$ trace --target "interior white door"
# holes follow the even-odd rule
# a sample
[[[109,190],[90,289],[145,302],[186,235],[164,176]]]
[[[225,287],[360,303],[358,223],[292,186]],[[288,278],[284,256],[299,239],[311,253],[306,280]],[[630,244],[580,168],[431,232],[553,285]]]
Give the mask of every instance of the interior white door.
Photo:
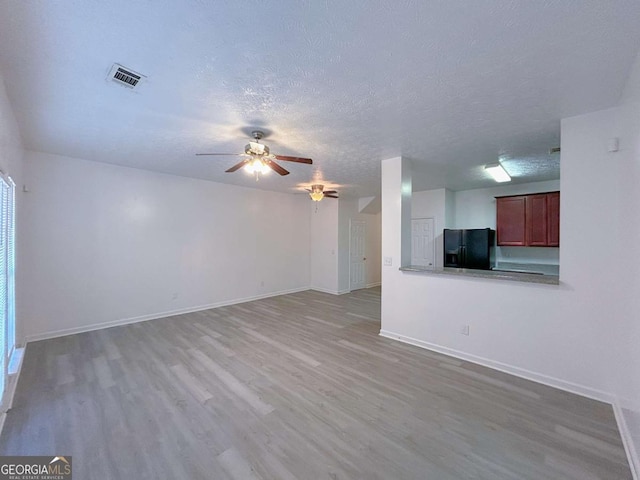
[[[412,265],[421,266],[433,269],[435,264],[434,223],[434,218],[420,218],[418,219],[412,219]]]
[[[366,222],[362,220],[350,220],[350,290],[355,290],[365,288],[366,284],[366,280],[365,273],[366,269],[365,244],[365,240]]]

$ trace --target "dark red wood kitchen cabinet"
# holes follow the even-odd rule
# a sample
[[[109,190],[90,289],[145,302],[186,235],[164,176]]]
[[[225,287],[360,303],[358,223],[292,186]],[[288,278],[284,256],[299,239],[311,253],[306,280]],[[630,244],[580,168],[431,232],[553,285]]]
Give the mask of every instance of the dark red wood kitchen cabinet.
[[[558,247],[560,239],[560,192],[547,193],[548,237],[548,246],[553,246]]]
[[[500,197],[496,197],[497,227],[497,245],[502,246],[559,246],[559,218],[560,192],[550,192],[546,193]]]
[[[497,244],[503,246],[526,246],[526,196],[511,196],[509,197],[500,197],[496,199],[497,207]]]
[[[526,212],[525,216],[526,230],[526,246],[548,246],[548,240],[547,235],[548,231],[547,210],[547,194],[526,195]]]

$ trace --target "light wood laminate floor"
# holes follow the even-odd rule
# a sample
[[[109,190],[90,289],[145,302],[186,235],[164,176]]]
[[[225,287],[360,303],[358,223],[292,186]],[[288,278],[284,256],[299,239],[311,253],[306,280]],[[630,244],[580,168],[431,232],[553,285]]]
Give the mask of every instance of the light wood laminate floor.
[[[341,296],[308,291],[200,312],[28,344],[13,408],[8,414],[0,442],[0,455],[72,455],[75,479],[430,479],[630,480],[631,476],[611,406],[425,350],[379,337],[380,289],[368,289]]]

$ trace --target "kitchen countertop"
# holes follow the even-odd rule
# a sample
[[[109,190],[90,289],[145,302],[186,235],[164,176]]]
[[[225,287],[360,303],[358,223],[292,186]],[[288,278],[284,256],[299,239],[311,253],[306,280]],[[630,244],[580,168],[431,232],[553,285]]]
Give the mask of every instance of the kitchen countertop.
[[[559,285],[559,279],[558,275],[541,274],[533,273],[526,273],[502,270],[482,270],[459,268],[445,268],[431,269],[421,266],[408,266],[399,268],[400,271],[418,273],[430,275],[440,275],[461,276],[501,280],[550,285]]]

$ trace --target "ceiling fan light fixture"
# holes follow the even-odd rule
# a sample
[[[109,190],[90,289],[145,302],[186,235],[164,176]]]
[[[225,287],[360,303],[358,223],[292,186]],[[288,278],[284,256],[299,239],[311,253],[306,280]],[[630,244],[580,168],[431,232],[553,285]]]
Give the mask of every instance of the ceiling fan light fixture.
[[[323,187],[322,185],[312,185],[311,190],[309,193],[310,196],[313,201],[318,202],[322,200],[324,198]]]
[[[484,168],[493,178],[497,182],[502,183],[511,181],[511,178],[502,165],[498,162],[499,163],[494,163],[485,165]]]
[[[233,173],[243,168],[247,173],[254,174],[257,182],[261,174],[267,174],[272,170],[281,176],[288,175],[290,172],[278,164],[275,160],[282,161],[309,164],[313,163],[312,159],[308,158],[293,156],[275,155],[270,153],[269,147],[258,142],[264,137],[264,132],[256,130],[250,133],[255,140],[249,142],[245,147],[244,153],[196,153],[196,155],[212,155],[235,156],[245,157],[246,158],[224,171],[227,173]]]
[[[265,174],[269,172],[270,168],[266,164],[261,158],[253,158],[244,168],[248,173],[257,175],[261,174]]]

